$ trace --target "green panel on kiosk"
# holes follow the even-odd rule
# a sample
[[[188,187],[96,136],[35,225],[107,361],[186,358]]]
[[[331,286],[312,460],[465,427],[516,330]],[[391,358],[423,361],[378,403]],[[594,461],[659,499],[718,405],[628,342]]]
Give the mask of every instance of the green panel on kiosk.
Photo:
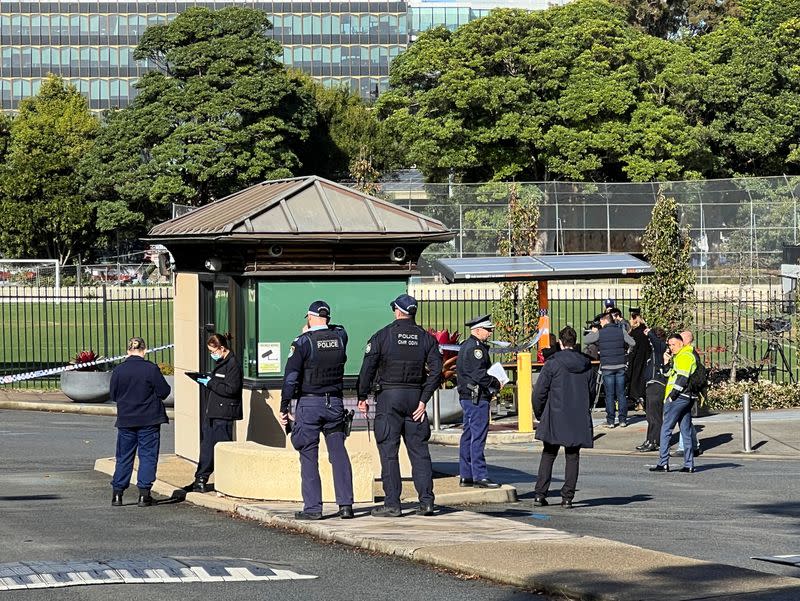
[[[316,300],[325,300],[331,307],[331,323],[343,325],[348,333],[347,359],[345,374],[351,376],[358,375],[367,341],[378,330],[395,319],[389,305],[397,296],[407,292],[407,281],[371,280],[322,281],[263,281],[258,283],[258,327],[259,357],[270,351],[269,357],[273,359],[279,354],[279,368],[274,361],[259,359],[258,377],[282,376],[291,343],[301,332],[308,306]],[[265,367],[271,371],[261,371]]]

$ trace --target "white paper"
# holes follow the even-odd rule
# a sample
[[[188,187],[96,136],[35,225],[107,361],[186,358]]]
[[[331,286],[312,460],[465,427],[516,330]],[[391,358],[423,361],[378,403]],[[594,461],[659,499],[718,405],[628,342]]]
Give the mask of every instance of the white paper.
[[[501,363],[496,362],[487,370],[487,374],[496,378],[500,383],[501,387],[508,383],[510,379],[507,374]]]

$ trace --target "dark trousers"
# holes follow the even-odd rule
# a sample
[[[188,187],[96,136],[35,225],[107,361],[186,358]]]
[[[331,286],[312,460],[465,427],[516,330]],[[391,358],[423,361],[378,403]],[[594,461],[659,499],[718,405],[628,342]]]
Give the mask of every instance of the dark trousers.
[[[340,505],[353,505],[352,467],[345,446],[343,399],[332,397],[328,400],[323,396],[303,396],[297,403],[291,439],[294,447],[300,454],[302,496],[304,503],[304,511],[311,513],[321,513],[323,508],[321,482],[318,463],[320,433],[324,433],[329,460],[332,466],[336,502]]]
[[[490,405],[489,400],[482,400],[476,405],[469,399],[461,399],[460,403],[463,410],[463,428],[460,440],[459,461],[460,478],[479,480],[488,478],[488,474],[484,450],[488,432]]]
[[[219,442],[231,441],[233,438],[233,420],[212,418],[203,418],[201,429],[200,454],[197,469],[194,477],[207,479],[214,472],[214,447]]]
[[[129,486],[136,453],[138,448],[139,462],[137,488],[150,490],[155,479],[160,445],[160,425],[129,428],[118,428],[118,432],[116,448],[116,466],[111,484],[114,490],[126,490]]]
[[[561,445],[559,445],[543,442],[543,446],[535,489],[536,496],[547,496],[551,480],[553,465]],[[574,498],[579,470],[579,459],[580,447],[565,447],[565,458],[566,462],[565,471],[565,480],[561,490],[561,495],[563,499],[570,500]]]
[[[685,441],[692,441],[692,431],[691,408],[694,401],[682,396],[675,400],[665,402],[664,407],[663,425],[661,431],[659,465],[668,465],[669,459],[669,447],[672,430],[678,423],[682,435]],[[685,445],[684,452],[684,467],[694,468],[694,446],[690,443]]]
[[[402,484],[399,465],[399,449],[401,436],[406,446],[412,469],[412,477],[421,504],[432,504],[434,500],[432,474],[432,465],[428,445],[431,431],[427,416],[423,415],[422,422],[413,421],[412,414],[419,405],[421,391],[413,389],[391,389],[379,392],[376,402],[376,414],[374,422],[374,431],[381,462],[381,475],[384,492],[384,503],[386,507],[399,508]]]
[[[663,402],[665,389],[664,385],[656,383],[649,383],[646,388],[646,404],[645,408],[647,421],[648,425],[647,430],[646,441],[657,445],[660,444],[661,431],[663,420]]]
[[[619,412],[619,424],[627,423],[627,415],[628,409],[625,388],[625,368],[610,370],[602,370],[603,384],[605,392],[606,412],[607,423],[613,426],[617,407]]]

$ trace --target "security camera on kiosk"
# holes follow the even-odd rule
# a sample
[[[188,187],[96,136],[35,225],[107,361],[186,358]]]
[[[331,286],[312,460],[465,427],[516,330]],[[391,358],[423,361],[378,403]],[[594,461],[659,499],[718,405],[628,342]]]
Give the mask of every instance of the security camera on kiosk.
[[[397,246],[393,248],[390,253],[390,257],[392,261],[397,263],[401,263],[405,261],[407,257],[407,252],[405,248]]]

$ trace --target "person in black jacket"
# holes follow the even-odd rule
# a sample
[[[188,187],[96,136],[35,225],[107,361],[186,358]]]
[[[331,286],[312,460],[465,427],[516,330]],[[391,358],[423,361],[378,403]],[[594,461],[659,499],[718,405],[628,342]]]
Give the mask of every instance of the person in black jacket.
[[[242,367],[236,357],[230,349],[227,337],[219,334],[212,334],[207,341],[207,347],[211,357],[216,363],[211,376],[196,380],[208,389],[206,408],[206,412],[202,419],[200,454],[192,490],[203,493],[208,492],[208,480],[214,469],[214,447],[219,442],[233,440],[233,421],[243,419],[242,402],[243,372]]]
[[[547,497],[552,474],[552,467],[560,447],[564,445],[566,458],[565,479],[561,491],[562,507],[571,509],[575,492],[579,469],[579,449],[593,447],[593,430],[590,410],[592,378],[591,362],[588,357],[574,350],[577,339],[576,331],[567,325],[558,335],[562,352],[555,353],[544,365],[536,383],[533,397],[534,413],[538,421],[535,438],[544,442],[535,489],[534,506],[548,506]]]
[[[113,489],[112,506],[121,506],[124,492],[130,484],[135,456],[138,448],[139,461],[137,486],[139,490],[138,506],[145,507],[152,505],[151,487],[155,479],[160,445],[160,425],[169,422],[163,401],[170,393],[170,388],[157,365],[145,360],[146,344],[142,338],[134,337],[128,341],[126,360],[114,369],[111,378],[111,400],[117,404],[117,418],[115,426],[118,430],[116,449],[116,466],[111,484]]]
[[[663,362],[664,355],[667,350],[666,335],[662,328],[652,328],[645,330],[650,351],[645,365],[644,376],[646,383],[645,394],[646,402],[645,407],[647,423],[648,423],[646,440],[635,449],[641,452],[659,451],[660,437],[663,419],[664,396],[667,379],[666,375],[667,367]]]
[[[463,427],[460,442],[459,462],[460,482],[461,487],[498,488],[501,485],[489,479],[484,452],[488,431],[491,399],[501,388],[499,381],[487,373],[490,366],[489,347],[486,342],[494,328],[490,315],[483,315],[465,323],[471,329],[471,336],[460,346],[456,365],[458,391],[461,406],[463,410]]]
[[[357,384],[358,408],[365,415],[368,411],[367,396],[375,389],[376,414],[374,422],[374,431],[381,462],[381,475],[384,492],[384,507],[372,509],[372,515],[378,517],[400,517],[402,513],[400,504],[401,480],[398,455],[401,436],[405,442],[412,468],[412,476],[419,498],[418,515],[428,516],[434,514],[434,501],[431,458],[428,446],[430,427],[426,413],[426,405],[441,382],[443,360],[436,339],[416,323],[417,301],[412,297],[404,293],[390,303],[396,320],[374,334],[367,344]]]
[[[327,303],[320,300],[312,303],[307,312],[306,330],[292,342],[286,364],[281,394],[280,421],[286,427],[290,418],[295,421],[291,431],[291,442],[300,455],[301,477],[301,490],[304,503],[303,511],[295,512],[295,518],[302,520],[318,520],[322,518],[323,501],[318,461],[320,433],[324,434],[330,462],[332,466],[335,495],[341,519],[350,519],[354,517],[352,506],[353,502],[352,467],[345,445],[346,433],[346,413],[343,403],[344,377],[348,336],[343,326],[329,324],[331,309]],[[298,398],[293,417],[290,413],[292,398]]]

